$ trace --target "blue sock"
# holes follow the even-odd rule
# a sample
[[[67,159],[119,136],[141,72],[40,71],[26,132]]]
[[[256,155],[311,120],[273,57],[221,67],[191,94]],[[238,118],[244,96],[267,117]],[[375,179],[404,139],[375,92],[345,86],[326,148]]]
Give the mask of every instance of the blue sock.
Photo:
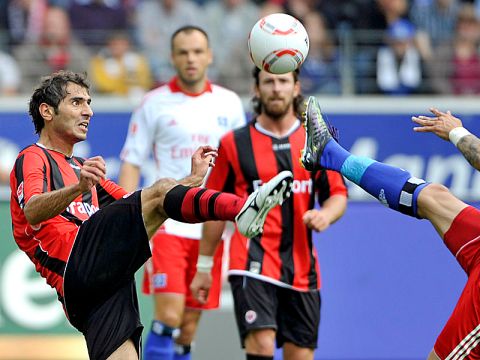
[[[145,347],[144,356],[144,360],[173,360],[174,352],[174,342],[172,338],[172,334],[175,329],[167,326],[156,320],[152,321],[152,328],[147,337]]]
[[[377,199],[383,204],[393,209],[412,216],[417,216],[417,201],[418,195],[423,188],[428,184],[423,180],[413,177],[409,172],[399,168],[381,163],[369,158],[356,156],[351,154],[340,146],[337,142],[332,140],[327,143],[320,159],[320,164],[325,168],[338,171],[348,179],[362,188]]]
[[[327,169],[335,170],[339,172],[344,162],[351,154],[346,150],[339,145],[336,141],[332,139],[332,140],[327,143],[323,151],[319,161],[321,166]]]
[[[188,345],[175,344],[174,346],[175,350],[174,353],[173,360],[191,360],[191,347],[192,346]]]

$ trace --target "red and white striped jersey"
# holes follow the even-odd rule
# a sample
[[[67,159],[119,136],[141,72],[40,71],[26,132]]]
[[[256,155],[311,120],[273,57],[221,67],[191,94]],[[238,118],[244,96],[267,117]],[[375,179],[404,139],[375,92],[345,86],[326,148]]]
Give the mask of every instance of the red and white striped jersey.
[[[221,139],[218,158],[206,184],[207,188],[229,192],[245,197],[281,171],[288,170],[292,171],[294,177],[293,186],[293,195],[280,206],[271,210],[267,216],[262,234],[251,239],[247,239],[237,231],[233,235],[230,246],[230,275],[246,275],[281,286],[301,291],[307,291],[320,288],[320,275],[316,252],[312,242],[312,233],[303,222],[302,218],[304,213],[313,207],[315,195],[320,203],[332,195],[347,196],[347,190],[342,176],[335,171],[321,170],[313,175],[301,167],[298,159],[305,140],[305,131],[298,121],[286,137],[276,138],[257,126],[255,120],[248,125],[227,134]]]
[[[89,191],[82,194],[73,200],[62,213],[33,227],[27,222],[23,209],[32,196],[60,189],[79,182],[80,170],[83,159],[75,157],[67,157],[63,154],[43,147],[38,144],[28,147],[20,152],[10,176],[11,196],[10,203],[14,238],[19,248],[24,251],[35,265],[36,271],[44,277],[49,285],[56,289],[59,296],[63,296],[63,278],[65,267],[80,225],[98,210],[125,195],[126,191],[110,180],[103,180]]]

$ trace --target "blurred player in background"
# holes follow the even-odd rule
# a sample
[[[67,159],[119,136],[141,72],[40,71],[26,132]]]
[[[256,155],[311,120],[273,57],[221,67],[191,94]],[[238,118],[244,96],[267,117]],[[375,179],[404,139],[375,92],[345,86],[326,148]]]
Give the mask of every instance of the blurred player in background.
[[[10,176],[11,199],[10,203],[13,235],[18,246],[34,264],[36,270],[56,292],[70,323],[85,335],[90,360],[137,360],[140,354],[142,325],[140,321],[134,274],[151,255],[149,240],[168,217],[181,221],[193,223],[210,220],[235,220],[240,230],[249,237],[260,232],[267,212],[289,195],[292,173],[282,172],[246,200],[237,196],[194,187],[202,184],[208,169],[214,166],[212,161],[217,155],[216,147],[201,146],[191,155],[191,173],[179,181],[168,178],[160,179],[148,188],[129,194],[122,188],[106,178],[105,162],[101,156],[84,159],[73,156],[74,144],[86,140],[93,113],[90,104],[89,86],[83,74],[61,71],[44,78],[30,99],[29,111],[40,141],[23,149],[18,156]]]
[[[207,77],[207,70],[213,59],[207,35],[200,27],[187,26],[177,30],[171,37],[171,60],[177,74],[169,83],[154,90],[147,94],[141,106],[133,113],[129,131],[121,156],[124,162],[121,169],[119,183],[130,192],[138,188],[141,168],[152,151],[157,165],[157,177],[182,177],[189,173],[191,153],[202,143],[217,146],[220,138],[227,131],[245,124],[245,114],[239,97],[233,92],[210,83]],[[212,295],[207,303],[201,304],[192,297],[189,286],[196,270],[195,266],[198,255],[198,240],[201,236],[201,224],[184,224],[169,219],[161,228],[152,241],[153,259],[147,263],[144,282],[144,292],[154,295],[154,317],[145,348],[145,360],[189,360],[191,347],[201,314],[201,310],[218,308],[221,286],[222,246],[218,249],[214,261],[214,282]]]
[[[336,172],[321,170],[312,174],[301,167],[297,159],[305,140],[305,132],[299,119],[303,100],[298,79],[298,71],[277,76],[255,68],[253,73],[255,81],[255,93],[254,104],[256,116],[249,124],[222,137],[215,169],[211,172],[207,181],[207,188],[231,192],[244,197],[280,170],[290,170],[294,175],[293,196],[267,217],[263,234],[252,238],[247,238],[236,232],[231,239],[229,277],[234,301],[236,318],[242,345],[245,349],[247,360],[273,359],[275,347],[283,347],[284,360],[312,360],[317,343],[321,304],[320,291],[320,275],[316,252],[312,243],[312,231],[324,231],[344,214],[347,202],[347,192],[342,176]],[[192,291],[202,301],[206,301],[211,284],[211,277],[209,264],[223,232],[225,222],[209,222],[204,224],[196,276],[192,283]],[[314,209],[314,202],[316,195],[322,208]]]
[[[320,167],[339,171],[350,180],[358,185],[385,205],[392,209],[407,215],[429,220],[468,276],[468,280],[452,314],[436,341],[433,349],[427,358],[430,360],[445,359],[480,359],[480,289],[478,285],[480,277],[480,211],[456,198],[443,185],[428,183],[421,179],[414,177],[405,170],[384,164],[368,158],[353,155],[339,145],[332,137],[330,127],[323,117],[316,99],[311,97],[308,102],[305,121],[308,136],[301,161],[306,169],[314,170]],[[480,170],[480,139],[464,128],[461,121],[449,112],[444,113],[432,107],[433,117],[420,116],[411,119],[420,126],[413,129],[418,132],[432,132],[441,138],[452,142],[475,169]]]

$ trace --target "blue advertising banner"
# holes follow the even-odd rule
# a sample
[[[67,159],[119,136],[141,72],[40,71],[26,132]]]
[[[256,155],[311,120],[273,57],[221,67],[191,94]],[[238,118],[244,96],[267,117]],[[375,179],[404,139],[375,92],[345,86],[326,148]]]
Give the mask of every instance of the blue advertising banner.
[[[340,131],[340,143],[356,155],[364,155],[408,170],[415,176],[447,185],[458,196],[467,200],[480,200],[480,175],[474,171],[452,145],[431,134],[420,134],[412,132],[414,126],[408,114],[349,114],[328,114],[328,117]],[[77,145],[75,151],[78,156],[102,155],[107,161],[108,176],[115,180],[119,170],[119,156],[127,131],[130,113],[97,112],[92,119],[87,141]],[[37,140],[31,121],[25,113],[0,113],[0,146],[2,150],[0,157],[0,169],[10,167],[18,150]],[[470,132],[480,134],[480,115],[459,115]],[[154,161],[147,161],[142,172],[146,182],[151,183],[154,179]],[[351,200],[366,200],[368,196],[352,186],[350,196]]]
[[[365,201],[374,199],[354,185],[349,184],[350,201],[346,215],[323,234],[315,235],[322,273],[322,318],[316,359],[377,359],[425,359],[432,348],[435,340],[449,316],[467,278],[429,223],[398,214],[375,202]],[[340,143],[352,152],[407,169],[415,176],[447,185],[456,195],[475,205],[480,201],[480,176],[456,150],[454,146],[431,134],[414,134],[410,113],[380,114],[327,113],[329,119],[340,131]],[[106,159],[109,178],[116,179],[120,165],[119,154],[126,136],[130,114],[126,112],[97,112],[91,120],[87,141],[76,146],[76,155],[85,156],[101,155]],[[0,334],[35,330],[51,333],[67,326],[59,309],[55,310],[58,317],[46,316],[30,326],[19,320],[26,311],[17,309],[23,303],[12,297],[11,282],[2,281],[18,271],[19,267],[6,266],[16,259],[10,243],[0,263]],[[24,112],[0,113],[0,171],[10,168],[18,151],[37,139],[30,120]],[[457,114],[472,133],[480,134],[480,113],[473,115]],[[154,161],[148,161],[142,171],[146,184],[154,180]],[[8,220],[3,218],[0,234],[0,240],[12,242],[10,233],[6,236]],[[28,304],[40,315],[45,300],[37,302],[29,298]],[[30,296],[26,286],[23,292],[25,298]],[[49,307],[43,311],[54,311]]]

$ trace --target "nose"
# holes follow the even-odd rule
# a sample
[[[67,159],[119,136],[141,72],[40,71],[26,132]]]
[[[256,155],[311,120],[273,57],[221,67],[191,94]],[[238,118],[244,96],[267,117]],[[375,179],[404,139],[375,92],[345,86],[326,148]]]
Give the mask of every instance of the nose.
[[[91,104],[85,103],[85,106],[83,108],[83,113],[84,115],[88,115],[90,117],[94,116],[93,115],[93,111],[90,105]]]

